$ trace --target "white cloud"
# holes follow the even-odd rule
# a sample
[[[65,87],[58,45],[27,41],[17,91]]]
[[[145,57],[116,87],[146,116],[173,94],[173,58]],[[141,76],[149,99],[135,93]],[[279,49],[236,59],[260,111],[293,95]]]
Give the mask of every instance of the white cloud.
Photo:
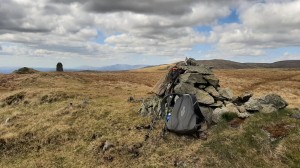
[[[165,56],[175,58],[186,55],[195,45],[211,43],[214,50],[208,54],[225,58],[240,56],[261,56],[266,55],[266,49],[294,46],[300,46],[300,8],[300,1],[291,1],[269,0],[262,1],[222,0],[189,0],[185,1],[175,0],[162,1],[152,0],[126,0],[122,1],[108,0],[99,1],[67,0],[41,0],[37,1],[25,0],[0,0],[0,42],[9,46],[1,49],[7,53],[24,57],[40,56],[47,57],[81,57],[91,59],[97,58],[102,59],[115,58],[115,59],[130,55],[153,56]],[[236,9],[241,23],[219,24],[218,19],[228,16],[232,9]],[[204,25],[214,27],[208,35],[197,31],[195,27]],[[105,42],[100,44],[95,41],[99,38]]]

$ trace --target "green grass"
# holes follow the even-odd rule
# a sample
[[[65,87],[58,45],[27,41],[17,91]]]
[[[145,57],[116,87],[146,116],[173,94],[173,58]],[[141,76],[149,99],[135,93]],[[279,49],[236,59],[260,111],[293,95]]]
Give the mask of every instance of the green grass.
[[[147,117],[141,117],[138,112],[141,103],[131,103],[127,102],[128,97],[132,95],[137,98],[146,97],[151,88],[144,84],[135,84],[141,80],[131,76],[116,75],[115,79],[127,78],[123,81],[131,80],[135,82],[111,81],[110,74],[99,73],[95,74],[84,73],[75,75],[65,74],[43,73],[39,75],[20,76],[21,79],[14,81],[17,89],[12,92],[7,91],[0,95],[0,100],[20,92],[26,91],[25,99],[18,104],[0,108],[0,167],[114,167],[174,167],[175,162],[180,163],[179,166],[194,167],[298,167],[300,158],[300,125],[299,120],[288,117],[292,112],[288,110],[283,110],[275,113],[267,114],[257,113],[244,121],[239,128],[231,128],[228,122],[237,116],[231,114],[225,115],[225,121],[213,126],[207,131],[208,137],[207,141],[188,136],[178,136],[169,132],[164,138],[160,137],[163,121],[159,122],[151,133],[148,142],[143,142],[148,129],[138,130],[134,127],[150,124],[151,118]],[[271,126],[282,124],[288,126],[288,133],[283,137],[271,141],[263,127]],[[133,146],[142,142],[142,147],[138,149],[140,155],[136,157],[128,150]],[[115,147],[103,153],[101,146],[106,141],[113,143]],[[46,95],[52,96],[54,101],[46,102],[41,104],[41,98]],[[23,81],[35,77],[36,81],[29,84]],[[105,75],[110,81],[104,81],[101,75]],[[86,107],[81,103],[85,100],[89,101]],[[7,125],[3,123],[7,118],[11,118]],[[113,157],[112,162],[104,158]],[[31,102],[25,105],[23,101]],[[53,77],[59,80],[54,82]]]

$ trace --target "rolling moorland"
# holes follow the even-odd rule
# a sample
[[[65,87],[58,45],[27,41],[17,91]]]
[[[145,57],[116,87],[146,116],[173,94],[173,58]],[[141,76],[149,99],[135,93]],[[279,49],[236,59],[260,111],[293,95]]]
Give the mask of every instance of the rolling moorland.
[[[143,143],[151,117],[141,117],[138,112],[141,102],[127,102],[128,98],[132,96],[137,100],[151,96],[151,89],[160,78],[166,74],[168,65],[122,72],[41,72],[30,74],[16,74],[0,75],[0,167],[156,167],[296,167],[300,166],[300,126],[299,119],[291,118],[290,114],[299,113],[300,103],[300,69],[240,69],[214,70],[215,75],[219,78],[221,87],[230,87],[237,96],[246,91],[252,91],[255,97],[272,92],[279,94],[289,103],[288,109],[270,114],[256,114],[247,119],[237,128],[232,128],[229,122],[225,121],[210,128],[206,140],[185,136],[179,136],[169,133],[164,138],[160,137],[163,121],[159,122],[151,133],[148,141]],[[110,149],[103,151],[105,142],[109,143]]]

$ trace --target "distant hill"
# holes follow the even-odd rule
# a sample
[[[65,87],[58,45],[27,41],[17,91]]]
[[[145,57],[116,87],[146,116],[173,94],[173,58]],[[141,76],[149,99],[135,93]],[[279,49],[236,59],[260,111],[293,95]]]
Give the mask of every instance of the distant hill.
[[[238,69],[265,68],[300,68],[300,60],[290,60],[280,61],[272,63],[242,63],[226,60],[218,59],[215,59],[211,60],[198,60],[197,62],[201,64],[205,64],[206,65],[214,68],[215,69]]]

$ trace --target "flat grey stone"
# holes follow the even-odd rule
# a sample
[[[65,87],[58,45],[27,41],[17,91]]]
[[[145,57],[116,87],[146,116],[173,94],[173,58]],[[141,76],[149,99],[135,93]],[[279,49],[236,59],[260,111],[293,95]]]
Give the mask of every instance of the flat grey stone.
[[[209,75],[213,74],[212,70],[207,67],[204,66],[204,65],[201,65],[197,66],[183,66],[179,67],[186,71],[186,73],[197,73],[205,75]]]
[[[218,91],[212,86],[207,86],[209,87],[205,88],[206,93],[207,92],[214,97],[220,97],[220,95]]]
[[[207,82],[208,81],[204,80],[203,76],[201,74],[195,73],[183,73],[185,74],[181,74],[179,78],[180,83],[181,82],[190,83],[206,84]]]
[[[198,89],[197,88],[196,93],[195,95],[199,103],[205,104],[209,105],[214,103],[214,98],[206,92],[202,90]]]
[[[219,79],[213,75],[207,75],[203,76],[206,81],[211,85],[216,88],[219,86]]]

